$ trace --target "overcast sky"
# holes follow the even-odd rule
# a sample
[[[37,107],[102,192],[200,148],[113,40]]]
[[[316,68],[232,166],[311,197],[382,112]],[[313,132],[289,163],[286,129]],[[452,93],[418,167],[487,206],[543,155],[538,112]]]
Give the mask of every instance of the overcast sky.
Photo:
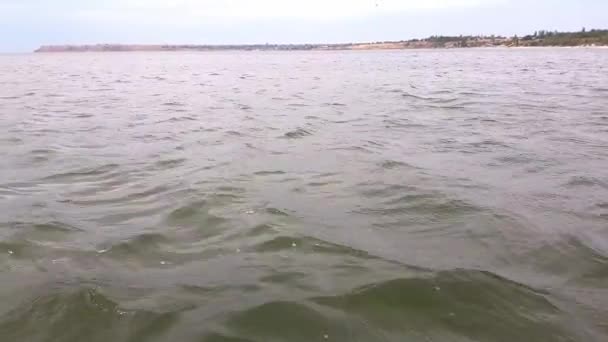
[[[608,28],[608,0],[297,0],[0,0],[0,51],[30,51],[43,44],[126,43],[195,43],[199,44],[336,42],[395,40],[425,37],[436,34],[450,35],[467,34],[526,34],[540,29],[579,30],[584,26],[588,28]]]

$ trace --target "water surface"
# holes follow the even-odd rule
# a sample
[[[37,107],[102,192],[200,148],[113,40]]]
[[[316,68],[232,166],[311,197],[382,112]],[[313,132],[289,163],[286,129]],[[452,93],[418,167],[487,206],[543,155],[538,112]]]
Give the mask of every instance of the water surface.
[[[52,54],[0,56],[0,340],[37,342],[158,341],[608,341],[608,49],[474,49],[380,52],[272,52]]]

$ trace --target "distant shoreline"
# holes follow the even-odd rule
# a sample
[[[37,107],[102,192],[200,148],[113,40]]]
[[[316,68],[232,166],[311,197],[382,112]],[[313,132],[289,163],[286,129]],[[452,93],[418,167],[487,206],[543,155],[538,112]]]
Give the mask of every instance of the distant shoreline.
[[[579,32],[560,32],[538,31],[533,34],[522,37],[484,36],[434,36],[423,39],[414,39],[402,41],[393,41],[358,43],[332,44],[248,44],[214,45],[181,44],[177,45],[169,44],[105,44],[83,45],[45,45],[34,51],[38,53],[67,52],[131,52],[142,51],[146,52],[163,51],[306,51],[385,50],[430,49],[470,48],[491,47],[608,47],[608,30],[583,30]]]
[[[296,52],[300,51],[321,52],[326,51],[330,52],[349,51],[359,52],[368,51],[401,51],[432,50],[462,50],[485,49],[499,49],[514,50],[555,48],[564,49],[608,49],[608,45],[591,45],[569,46],[561,46],[556,45],[552,46],[493,46],[471,47],[457,47],[401,48],[383,48],[379,47],[369,48],[349,49],[345,48],[341,49],[268,49],[241,48],[197,49],[108,49],[104,50],[88,49],[53,49],[52,51],[39,49],[32,52],[38,54],[69,53],[125,53],[148,52],[165,52],[169,53],[174,52],[255,52]]]

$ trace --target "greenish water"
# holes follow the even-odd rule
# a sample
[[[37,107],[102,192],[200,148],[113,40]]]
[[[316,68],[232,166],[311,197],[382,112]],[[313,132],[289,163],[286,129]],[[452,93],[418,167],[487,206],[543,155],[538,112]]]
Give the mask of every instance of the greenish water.
[[[41,54],[0,57],[0,341],[52,342],[229,341],[606,341],[608,333],[608,49],[469,49],[451,50],[376,52]]]

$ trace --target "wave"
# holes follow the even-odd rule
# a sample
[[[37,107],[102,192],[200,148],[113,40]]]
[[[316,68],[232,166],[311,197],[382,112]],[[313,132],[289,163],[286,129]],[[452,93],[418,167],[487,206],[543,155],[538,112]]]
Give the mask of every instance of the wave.
[[[475,340],[492,341],[511,341],[533,339],[537,341],[576,341],[578,336],[567,323],[567,317],[538,291],[487,272],[464,270],[454,270],[423,278],[399,278],[366,285],[343,294],[316,297],[300,300],[272,300],[241,311],[232,313],[219,331],[206,336],[202,341],[210,341],[225,336],[230,340],[266,341],[271,340],[306,341],[327,340],[382,340],[435,339],[455,341]],[[294,273],[291,277],[302,276]]]
[[[0,318],[0,336],[7,341],[29,341],[34,342],[57,341],[80,341],[84,340],[103,341],[141,341],[156,337],[169,330],[177,321],[179,317],[179,311],[163,313],[141,310],[130,310],[122,308],[115,302],[95,289],[82,288],[74,290],[65,289],[41,296],[7,313]]]

